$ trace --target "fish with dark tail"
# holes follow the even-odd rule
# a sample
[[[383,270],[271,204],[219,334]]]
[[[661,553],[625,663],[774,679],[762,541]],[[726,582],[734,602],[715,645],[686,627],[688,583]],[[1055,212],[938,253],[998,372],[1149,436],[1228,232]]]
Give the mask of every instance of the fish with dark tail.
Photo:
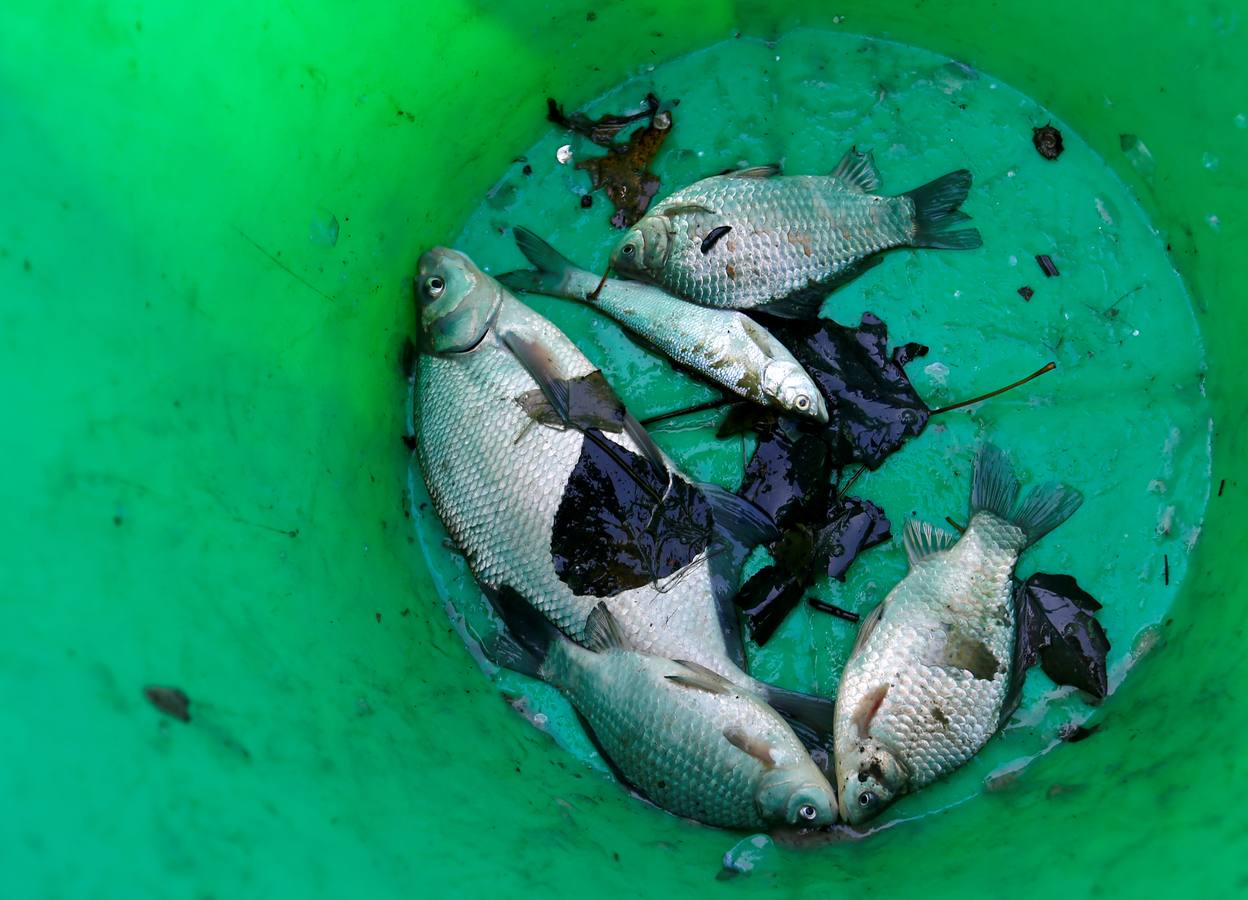
[[[756,311],[789,318],[814,318],[826,294],[877,263],[881,252],[896,247],[972,249],[983,245],[980,233],[974,228],[952,228],[970,218],[960,210],[972,185],[972,173],[962,168],[896,197],[879,194],[881,181],[871,155],[851,150],[828,176],[782,176],[776,166],[757,166],[703,179],[665,198],[628,230],[611,253],[610,270],[629,278],[650,282],[693,303],[714,307]]]

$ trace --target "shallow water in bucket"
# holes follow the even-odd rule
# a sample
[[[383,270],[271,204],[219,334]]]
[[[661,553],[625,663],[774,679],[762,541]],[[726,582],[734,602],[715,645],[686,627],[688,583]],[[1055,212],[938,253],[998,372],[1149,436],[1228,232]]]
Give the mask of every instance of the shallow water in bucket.
[[[823,31],[799,30],[770,43],[746,38],[726,41],[641,73],[586,106],[591,115],[636,109],[647,90],[678,103],[674,127],[653,169],[664,181],[659,196],[721,170],[778,161],[789,174],[826,173],[850,146],[873,151],[887,194],[900,193],[956,168],[970,168],[976,181],[964,207],[984,236],[984,248],[968,252],[900,250],[825,301],[823,315],[851,326],[868,310],[887,321],[893,345],[917,340],[931,351],[908,366],[910,378],[933,409],[984,393],[1054,361],[1057,371],[1004,396],[932,419],[924,433],[855,484],[852,492],[882,505],[893,521],[894,540],[859,557],[844,584],[822,580],[811,594],[865,615],[906,572],[899,532],[905,519],[966,521],[972,448],[986,438],[1006,448],[1027,484],[1059,478],[1081,489],[1088,499],[1075,517],[1025,554],[1018,572],[1070,573],[1106,607],[1099,615],[1111,639],[1111,691],[1155,643],[1200,532],[1209,491],[1211,419],[1204,393],[1205,356],[1189,298],[1148,218],[1111,170],[1058,118],[1004,83],[952,60],[896,43]],[[511,225],[530,226],[582,267],[599,272],[621,232],[608,227],[611,206],[601,192],[583,209],[589,175],[557,162],[557,148],[570,143],[577,159],[603,152],[589,142],[554,127],[535,144],[522,149],[451,243],[493,274],[527,266],[512,242]],[[923,816],[1007,786],[1026,762],[1061,745],[1061,727],[1089,719],[1093,709],[1033,669],[1020,710],[997,738],[955,775],[895,804],[876,825]],[[529,296],[523,299],[558,324],[603,371],[638,418],[677,409],[716,395],[633,343],[613,322],[573,302]],[[752,675],[786,686],[831,697],[858,627],[800,606],[765,648],[749,647]],[[449,614],[468,642],[494,628],[463,560],[451,552],[417,474],[411,491],[419,540]],[[715,413],[655,425],[654,436],[691,477],[735,488],[753,443],[714,438]],[[551,688],[482,663],[512,704],[579,758],[606,772],[568,705]],[[1066,149],[1056,162],[1043,159],[1032,145],[1032,129],[1050,122],[1063,130]],[[1047,278],[1034,257],[1049,254],[1061,274]]]

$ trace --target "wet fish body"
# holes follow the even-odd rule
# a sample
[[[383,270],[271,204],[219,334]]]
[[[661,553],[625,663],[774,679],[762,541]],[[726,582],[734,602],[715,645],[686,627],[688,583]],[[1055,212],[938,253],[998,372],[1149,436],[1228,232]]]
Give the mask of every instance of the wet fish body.
[[[692,302],[712,307],[757,310],[793,318],[814,317],[827,293],[879,261],[875,254],[899,246],[971,250],[983,243],[976,229],[949,230],[949,226],[970,218],[959,210],[972,184],[968,170],[952,172],[903,195],[879,195],[880,179],[870,155],[850,151],[829,176],[780,176],[776,167],[756,167],[703,179],[665,198],[625,234],[611,255],[612,269],[628,277],[647,281]]]
[[[563,385],[602,379],[596,368],[553,324],[518,301],[461,253],[439,248],[422,255],[417,281],[424,335],[417,370],[417,399],[414,418],[418,462],[437,512],[484,590],[514,589],[573,640],[584,641],[587,619],[601,598],[574,592],[557,574],[551,552],[556,515],[590,431],[574,422],[552,423],[533,413],[534,402],[557,376]],[[742,671],[744,657],[735,610],[713,573],[711,554],[704,554],[671,576],[603,598],[629,644],[639,652],[696,663],[737,684],[760,693],[810,741],[831,733],[832,702],[759,683]],[[673,479],[684,479],[621,407],[617,430],[595,431],[599,439],[647,458]],[[752,506],[721,491],[715,500],[716,520],[733,513],[736,504],[747,518]],[[603,381],[608,401],[618,402]],[[698,489],[715,496],[710,485]]]
[[[1082,502],[1079,493],[1061,484],[1035,487],[1020,505],[1017,501],[1020,485],[1002,452],[985,444],[976,457],[970,521],[961,537],[910,522],[904,535],[911,570],[864,622],[844,671],[838,693],[835,728],[836,765],[842,816],[853,824],[868,820],[902,794],[917,790],[956,769],[977,752],[1000,727],[1004,702],[1016,675],[1013,665],[1016,634],[1013,571],[1021,551],[1069,517]]]
[[[826,424],[828,411],[818,387],[789,351],[759,323],[737,311],[694,306],[654,286],[638,282],[608,279],[595,294],[600,278],[576,266],[527,229],[516,228],[517,245],[537,270],[511,272],[499,277],[506,286],[583,302],[606,314],[680,366],[743,398]]]
[[[635,652],[602,604],[591,613],[586,628],[586,646],[579,646],[560,635],[517,595],[505,591],[493,599],[507,631],[486,650],[502,664],[550,682],[564,694],[581,714],[598,746],[619,777],[653,803],[675,814],[715,826],[747,829],[828,825],[837,821],[834,790],[785,721],[757,695],[696,664]]]

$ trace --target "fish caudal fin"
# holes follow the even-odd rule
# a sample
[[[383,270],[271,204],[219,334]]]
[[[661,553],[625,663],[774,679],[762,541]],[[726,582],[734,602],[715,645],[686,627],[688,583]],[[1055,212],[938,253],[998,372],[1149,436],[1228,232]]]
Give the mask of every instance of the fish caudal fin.
[[[560,254],[549,244],[528,229],[518,226],[513,231],[518,249],[535,268],[534,270],[519,270],[498,275],[497,280],[510,290],[526,293],[538,293],[568,299],[584,299],[584,294],[576,295],[576,279],[589,285],[586,291],[596,282],[595,276],[580,269]]]
[[[972,185],[972,175],[969,170],[961,169],[947,174],[904,194],[914,205],[914,235],[910,242],[911,246],[938,249],[974,249],[982,246],[982,237],[977,229],[948,230],[949,226],[968,220],[969,216],[959,210]]]
[[[561,275],[578,268],[549,244],[527,228],[516,226],[513,231],[517,247],[529,262],[539,270],[543,272],[556,273]]]
[[[504,629],[484,645],[485,653],[495,664],[537,678],[542,677],[540,671],[553,644],[567,639],[549,620],[512,588],[505,586],[497,590],[486,592],[488,599],[503,623]]]
[[[830,752],[832,748],[835,700],[764,684],[762,688],[765,701],[780,715],[784,718],[804,745],[810,750],[823,749]]]
[[[1024,532],[1028,544],[1034,543],[1070,517],[1082,503],[1082,495],[1076,490],[1064,484],[1052,482],[1033,487],[1019,505],[1020,483],[1009,460],[999,448],[989,443],[983,443],[980,447],[975,460],[971,501],[971,513],[988,512],[1019,527]]]

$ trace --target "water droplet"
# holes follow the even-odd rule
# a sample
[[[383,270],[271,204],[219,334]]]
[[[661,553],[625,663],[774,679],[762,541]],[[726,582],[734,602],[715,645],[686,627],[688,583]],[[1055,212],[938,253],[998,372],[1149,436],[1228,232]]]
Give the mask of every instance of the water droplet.
[[[340,227],[336,216],[327,210],[317,210],[312,219],[309,228],[309,239],[312,243],[320,246],[331,247],[337,243]]]
[[[1238,113],[1233,120],[1235,125],[1240,129],[1248,128],[1248,117],[1246,117],[1244,113]]]
[[[1211,228],[1215,231],[1220,231],[1220,218],[1215,214],[1211,214],[1207,220]]]
[[[1219,158],[1210,152],[1205,152],[1202,157],[1202,163],[1203,167],[1209,170],[1216,169],[1219,165]]]

